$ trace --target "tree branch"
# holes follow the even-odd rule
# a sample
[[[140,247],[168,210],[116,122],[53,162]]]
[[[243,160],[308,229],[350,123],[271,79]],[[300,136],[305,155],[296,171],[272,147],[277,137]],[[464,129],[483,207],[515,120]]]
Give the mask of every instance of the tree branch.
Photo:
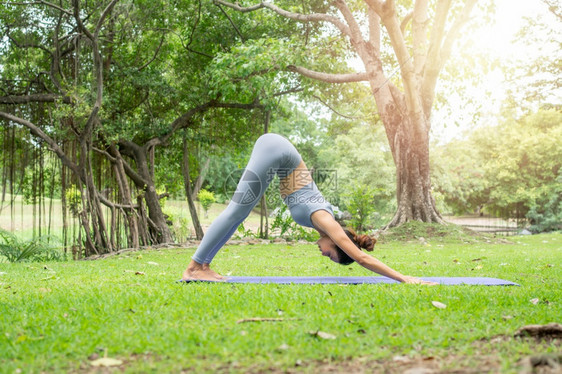
[[[366,118],[367,117],[360,117],[350,116],[343,114],[339,112],[334,108],[328,104],[318,96],[313,94],[312,96],[329,109],[336,114],[341,117],[352,120],[358,120]]]
[[[188,126],[192,117],[197,113],[205,111],[211,107],[212,102],[208,102],[191,109],[174,120],[170,126],[169,130],[165,135],[155,138],[151,139],[145,146],[154,146],[159,145],[164,143],[179,129],[184,128]]]
[[[90,40],[94,41],[95,39],[94,35],[87,29],[83,23],[81,18],[80,17],[80,13],[79,0],[74,0],[72,1],[73,5],[73,14],[78,26],[78,27]]]
[[[14,44],[19,48],[33,48],[40,49],[46,52],[50,55],[52,56],[52,55],[51,51],[42,45],[31,43],[20,43],[12,37],[10,33],[6,31],[6,35],[12,42]]]
[[[433,27],[432,27],[429,47],[426,60],[426,68],[424,74],[424,81],[427,79],[425,75],[429,74],[433,75],[435,71],[429,71],[434,69],[432,68],[438,65],[444,33],[445,24],[451,3],[451,0],[438,0],[436,7],[436,13],[434,17]]]
[[[430,114],[433,103],[438,76],[445,62],[450,55],[453,42],[455,41],[461,28],[469,18],[470,13],[477,0],[467,0],[462,11],[453,24],[446,37],[444,43],[444,27],[451,0],[439,0],[437,7],[437,11],[432,32],[430,45],[423,74],[423,78],[421,88],[421,94],[423,101],[424,112],[427,118]]]
[[[427,30],[426,30],[429,17],[428,16],[428,0],[417,0],[414,6],[412,26],[413,42],[414,70],[417,77],[416,83],[419,85],[415,89],[419,92],[419,86],[422,80],[423,70],[427,53]]]
[[[54,102],[60,100],[67,104],[73,103],[71,97],[54,94],[31,94],[29,95],[12,95],[0,97],[0,104],[14,105],[21,104],[26,104],[34,102]]]
[[[335,0],[335,5],[338,9],[344,18],[349,28],[350,33],[349,37],[350,37],[351,44],[355,47],[356,51],[361,55],[365,55],[366,51],[363,44],[364,40],[359,26],[349,8],[344,0]]]
[[[292,93],[301,92],[305,90],[301,87],[296,87],[291,89],[279,92],[276,93],[271,96],[276,97],[281,96]]]
[[[461,13],[457,18],[451,27],[443,43],[442,51],[440,55],[440,65],[443,66],[446,60],[450,57],[452,46],[454,42],[457,38],[460,30],[466,23],[469,20],[471,11],[478,0],[467,0],[463,9]]]
[[[118,153],[115,149],[116,154],[112,155],[107,154],[107,156],[112,157],[116,162],[120,159],[124,170],[127,175],[135,184],[139,188],[144,189],[148,184],[143,177],[134,170]],[[128,140],[123,139],[118,142],[125,152],[120,152],[134,158],[134,153],[139,151],[140,147],[135,143]]]
[[[388,0],[384,4],[381,18],[390,38],[392,47],[398,60],[399,64],[405,92],[407,105],[409,111],[412,116],[417,115],[417,113],[421,113],[422,109],[417,92],[416,78],[414,72],[414,67],[403,36],[398,20],[394,1]]]
[[[301,22],[329,22],[338,28],[342,34],[351,37],[351,30],[342,22],[337,18],[326,14],[314,13],[305,15],[305,14],[290,12],[280,8],[273,4],[264,2],[248,7],[243,7],[234,2],[234,4],[223,0],[213,0],[215,4],[220,4],[243,13],[251,12],[263,8],[267,8],[284,17]]]
[[[413,11],[410,11],[404,18],[401,22],[400,25],[400,29],[403,35],[405,32],[405,30],[408,24],[412,19],[414,14]]]
[[[70,160],[64,152],[53,139],[37,126],[31,122],[8,113],[2,112],[0,110],[0,118],[17,123],[24,126],[28,128],[32,134],[41,139],[46,143],[55,154],[60,158],[64,165],[71,169],[80,179],[81,175],[76,164]]]
[[[369,75],[365,73],[333,74],[320,72],[310,70],[300,66],[289,65],[287,68],[289,71],[296,72],[300,74],[309,78],[328,83],[345,83],[365,81],[369,81]]]
[[[242,42],[246,41],[241,32],[232,19],[228,14],[221,6],[221,4],[215,3],[222,13],[226,16],[230,23],[233,27],[241,39]]]
[[[119,0],[112,0],[104,10],[97,23],[96,28],[94,34],[97,39],[98,36],[104,21],[107,16],[108,16],[112,9]]]
[[[142,70],[152,63],[156,58],[164,42],[166,34],[163,34],[159,45],[152,58],[146,63],[137,69],[137,71],[141,71]]]
[[[53,8],[58,10],[72,17],[73,13],[58,6],[58,5],[54,4],[44,1],[35,1],[33,2],[8,2],[4,4],[11,5],[46,5]]]
[[[372,9],[369,6],[367,12],[368,12],[369,30],[369,42],[373,48],[376,55],[380,56],[380,16]]]
[[[365,2],[368,6],[371,9],[375,12],[382,18],[383,14],[383,1],[381,0],[364,0]]]

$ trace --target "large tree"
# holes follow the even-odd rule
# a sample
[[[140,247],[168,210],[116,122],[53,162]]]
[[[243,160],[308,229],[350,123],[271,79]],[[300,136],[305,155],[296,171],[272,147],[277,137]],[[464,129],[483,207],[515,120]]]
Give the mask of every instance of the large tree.
[[[211,33],[212,24],[201,23],[202,2],[184,2],[174,5],[165,2],[97,1],[86,3],[74,0],[57,3],[39,2],[28,3],[10,2],[0,10],[0,28],[3,39],[0,63],[0,117],[3,124],[16,124],[28,129],[40,144],[44,144],[59,157],[63,164],[73,175],[72,181],[81,193],[82,203],[78,211],[87,255],[115,250],[121,230],[118,222],[126,222],[126,246],[131,247],[169,242],[173,239],[160,205],[155,180],[156,148],[168,146],[181,128],[198,128],[202,121],[201,116],[213,108],[259,108],[257,99],[249,103],[227,103],[207,93],[204,71],[221,41],[220,30]],[[112,187],[111,196],[100,192],[108,186]],[[110,219],[103,211],[103,204],[111,210]]]
[[[191,184],[192,171],[199,169],[188,164],[194,148],[219,143],[223,152],[240,146],[241,141],[262,132],[264,112],[260,110],[264,96],[276,97],[280,94],[265,76],[256,77],[271,91],[234,89],[235,96],[213,88],[213,76],[221,76],[220,54],[229,52],[236,38],[226,34],[231,26],[213,19],[215,6],[202,0],[172,3],[164,1],[103,0],[86,2],[66,0],[55,4],[48,2],[8,2],[0,10],[0,101],[0,117],[2,125],[27,127],[38,143],[44,144],[56,154],[73,176],[71,182],[76,185],[82,199],[78,212],[86,246],[85,255],[115,250],[122,246],[132,247],[170,242],[174,239],[160,204],[157,178],[163,174],[162,169],[173,172],[173,166],[165,163],[170,160],[183,167],[186,184]],[[240,24],[239,34],[247,41],[254,35],[262,35],[266,26]],[[242,86],[247,77],[241,76],[234,79]],[[195,209],[191,209],[193,222],[197,222]],[[124,245],[119,239],[123,233],[126,237]],[[192,195],[186,185],[188,199]],[[198,237],[203,233],[197,225]],[[105,213],[104,204],[111,212]]]
[[[321,71],[323,65],[315,63],[314,58],[304,59],[309,66],[289,64],[280,67],[318,81],[336,84],[367,81],[376,104],[378,113],[384,126],[396,168],[396,185],[397,211],[389,226],[396,226],[411,220],[443,223],[442,218],[436,208],[431,191],[429,156],[429,132],[431,125],[431,116],[439,74],[451,53],[453,45],[477,0],[467,0],[460,4],[451,0],[438,0],[430,4],[429,0],[418,0],[399,4],[392,0],[381,0],[313,2],[303,11],[304,6],[278,2],[274,4],[265,2],[245,6],[223,0],[214,0],[214,4],[225,6],[243,13],[266,9],[288,19],[308,24],[322,23],[336,29],[341,37],[347,41],[349,48],[362,63],[365,71],[340,73]],[[394,79],[392,70],[384,67],[390,50],[399,68],[401,79]],[[348,56],[343,52],[338,58],[344,60]],[[325,34],[330,34],[330,28],[325,28]]]

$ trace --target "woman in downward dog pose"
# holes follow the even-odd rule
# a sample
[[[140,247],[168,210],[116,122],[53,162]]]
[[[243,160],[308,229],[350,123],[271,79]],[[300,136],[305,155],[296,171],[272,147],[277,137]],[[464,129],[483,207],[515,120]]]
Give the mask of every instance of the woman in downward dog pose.
[[[280,177],[280,193],[295,222],[303,226],[314,228],[319,232],[320,238],[317,243],[322,255],[329,257],[332,261],[346,265],[355,261],[369,270],[405,283],[434,284],[414,277],[406,276],[392,269],[375,258],[361,251],[361,247],[372,252],[376,240],[366,235],[357,235],[351,230],[344,229],[334,218],[332,207],[322,196],[296,148],[283,136],[271,133],[263,135],[256,141],[249,161],[228,206],[209,227],[182,277],[184,281],[197,280],[220,281],[225,278],[210,269],[210,264],[217,253],[233,234],[240,224],[245,220],[266,190],[275,175]]]

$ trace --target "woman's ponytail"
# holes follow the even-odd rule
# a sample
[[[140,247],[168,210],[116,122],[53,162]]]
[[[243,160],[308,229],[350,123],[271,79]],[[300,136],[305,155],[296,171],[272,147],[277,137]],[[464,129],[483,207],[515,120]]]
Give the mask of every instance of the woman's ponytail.
[[[368,251],[373,251],[376,242],[376,238],[373,237],[368,235],[360,235],[356,234],[354,230],[350,228],[346,228],[348,229],[344,229],[344,230],[350,239],[360,248],[362,248]]]
[[[353,229],[349,228],[344,228],[344,231],[348,237],[358,248],[367,250],[368,251],[373,251],[376,242],[376,238],[366,235],[357,235]],[[349,265],[355,261],[344,252],[341,248],[336,245],[336,250],[338,254],[339,263],[343,265]]]
[[[368,251],[373,251],[376,241],[376,239],[367,235],[357,235],[355,236],[355,240],[359,245],[359,247],[364,249]]]

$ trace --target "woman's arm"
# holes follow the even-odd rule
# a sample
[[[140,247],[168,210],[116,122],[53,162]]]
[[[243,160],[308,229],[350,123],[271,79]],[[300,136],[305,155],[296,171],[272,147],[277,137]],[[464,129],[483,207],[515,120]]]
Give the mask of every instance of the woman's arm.
[[[428,282],[414,277],[406,276],[388,266],[379,260],[361,251],[347,236],[339,223],[337,223],[329,213],[325,211],[314,212],[312,216],[313,223],[319,227],[323,232],[331,238],[334,243],[338,246],[348,255],[359,264],[369,270],[404,283],[427,284],[435,284],[432,282]]]

